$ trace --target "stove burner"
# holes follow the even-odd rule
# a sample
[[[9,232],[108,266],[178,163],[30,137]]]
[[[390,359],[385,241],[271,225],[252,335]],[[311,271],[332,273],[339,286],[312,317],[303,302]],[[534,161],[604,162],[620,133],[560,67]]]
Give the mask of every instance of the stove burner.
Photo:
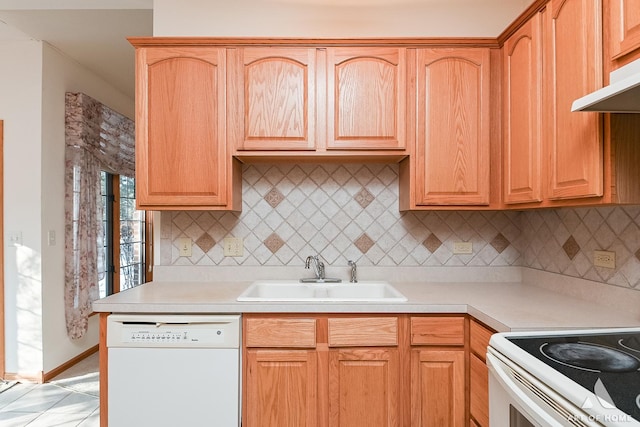
[[[640,337],[636,335],[631,336],[619,339],[618,344],[626,349],[639,353],[640,353]]]
[[[541,353],[550,359],[567,366],[594,372],[605,372],[620,373],[636,371],[640,368],[640,360],[622,351],[611,348],[593,344],[578,342],[572,343],[545,343],[540,348]]]

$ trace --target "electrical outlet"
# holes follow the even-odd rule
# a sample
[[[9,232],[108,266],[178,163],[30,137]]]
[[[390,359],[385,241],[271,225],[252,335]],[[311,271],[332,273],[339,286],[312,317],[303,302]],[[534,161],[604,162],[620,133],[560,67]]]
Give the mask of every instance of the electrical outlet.
[[[224,250],[224,257],[243,257],[243,239],[234,237],[225,237],[223,242]]]
[[[454,246],[453,251],[454,254],[471,254],[473,253],[473,249],[472,242],[454,242]]]
[[[615,269],[615,252],[611,251],[599,251],[594,251],[594,256],[593,260],[594,266],[602,267],[606,268]]]
[[[179,239],[179,256],[182,257],[190,257],[192,254],[192,243],[191,238],[185,237],[183,237]]]

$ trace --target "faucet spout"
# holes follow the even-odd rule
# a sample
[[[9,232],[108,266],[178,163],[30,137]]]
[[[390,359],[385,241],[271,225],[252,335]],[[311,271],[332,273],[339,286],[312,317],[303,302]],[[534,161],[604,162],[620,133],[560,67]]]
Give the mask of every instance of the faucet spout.
[[[307,256],[305,263],[305,269],[310,269],[312,266],[317,280],[325,280],[325,268],[324,263],[320,260],[319,255],[315,256]]]

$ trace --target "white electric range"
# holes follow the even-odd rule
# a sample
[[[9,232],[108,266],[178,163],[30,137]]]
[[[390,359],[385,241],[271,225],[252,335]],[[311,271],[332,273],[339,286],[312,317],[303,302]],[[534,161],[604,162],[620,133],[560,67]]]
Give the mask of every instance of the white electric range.
[[[488,349],[490,421],[490,427],[612,427],[640,427],[640,328],[620,329],[515,333],[502,333],[493,335]]]

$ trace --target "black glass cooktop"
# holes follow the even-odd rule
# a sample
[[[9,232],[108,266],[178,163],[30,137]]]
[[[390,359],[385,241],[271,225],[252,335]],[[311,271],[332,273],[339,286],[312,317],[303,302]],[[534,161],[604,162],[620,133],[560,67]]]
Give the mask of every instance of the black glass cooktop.
[[[511,337],[508,340],[562,374],[592,392],[602,400],[613,405],[640,422],[640,333],[634,332],[612,334],[608,333],[580,335]]]

